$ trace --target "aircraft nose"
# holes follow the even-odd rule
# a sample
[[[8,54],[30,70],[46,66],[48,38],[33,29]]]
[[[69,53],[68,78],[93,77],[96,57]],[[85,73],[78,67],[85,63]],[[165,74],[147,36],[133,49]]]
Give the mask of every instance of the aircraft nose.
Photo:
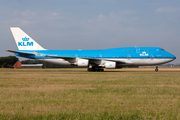
[[[172,54],[171,53],[171,58],[175,60],[176,58],[176,56]]]
[[[164,59],[165,63],[171,62],[175,60],[176,58],[176,56],[172,55],[174,54],[169,53],[169,58],[168,59]]]
[[[170,53],[170,58],[169,62],[174,61],[176,58],[176,56]]]

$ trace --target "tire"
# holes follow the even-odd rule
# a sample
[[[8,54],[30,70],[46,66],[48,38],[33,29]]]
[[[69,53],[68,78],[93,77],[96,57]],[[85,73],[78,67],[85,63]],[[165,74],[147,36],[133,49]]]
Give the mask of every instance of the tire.
[[[158,72],[158,69],[156,67],[155,72]]]

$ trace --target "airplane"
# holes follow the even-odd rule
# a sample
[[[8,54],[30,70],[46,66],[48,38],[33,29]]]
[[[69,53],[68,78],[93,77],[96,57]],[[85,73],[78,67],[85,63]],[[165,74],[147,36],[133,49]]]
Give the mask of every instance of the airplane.
[[[10,28],[16,43],[19,50],[6,50],[6,51],[14,53],[16,56],[28,58],[51,63],[56,64],[69,66],[73,65],[80,67],[88,67],[87,71],[104,71],[104,68],[109,69],[121,69],[122,67],[133,66],[153,66],[157,65],[155,70],[157,73],[158,69],[158,65],[170,62],[176,59],[176,57],[172,54],[159,47],[129,47],[115,48],[99,50],[51,50],[45,49],[41,46],[34,40],[22,30],[18,27],[12,27]]]

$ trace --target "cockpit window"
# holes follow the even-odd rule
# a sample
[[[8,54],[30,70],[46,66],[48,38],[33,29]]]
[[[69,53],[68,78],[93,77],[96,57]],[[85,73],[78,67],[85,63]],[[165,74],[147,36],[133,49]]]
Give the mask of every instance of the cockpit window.
[[[160,51],[166,51],[164,49],[160,49]]]

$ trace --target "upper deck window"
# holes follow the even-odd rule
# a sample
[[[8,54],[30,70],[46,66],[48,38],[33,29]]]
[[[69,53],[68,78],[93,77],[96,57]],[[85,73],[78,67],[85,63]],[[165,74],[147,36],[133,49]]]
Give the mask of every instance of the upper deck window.
[[[142,51],[152,51],[150,50],[139,50]]]
[[[160,51],[166,51],[164,49],[160,49]]]
[[[122,50],[125,51],[138,51],[136,50]],[[152,51],[150,50],[139,50],[142,51]]]
[[[135,50],[122,50],[125,51],[137,51]]]

